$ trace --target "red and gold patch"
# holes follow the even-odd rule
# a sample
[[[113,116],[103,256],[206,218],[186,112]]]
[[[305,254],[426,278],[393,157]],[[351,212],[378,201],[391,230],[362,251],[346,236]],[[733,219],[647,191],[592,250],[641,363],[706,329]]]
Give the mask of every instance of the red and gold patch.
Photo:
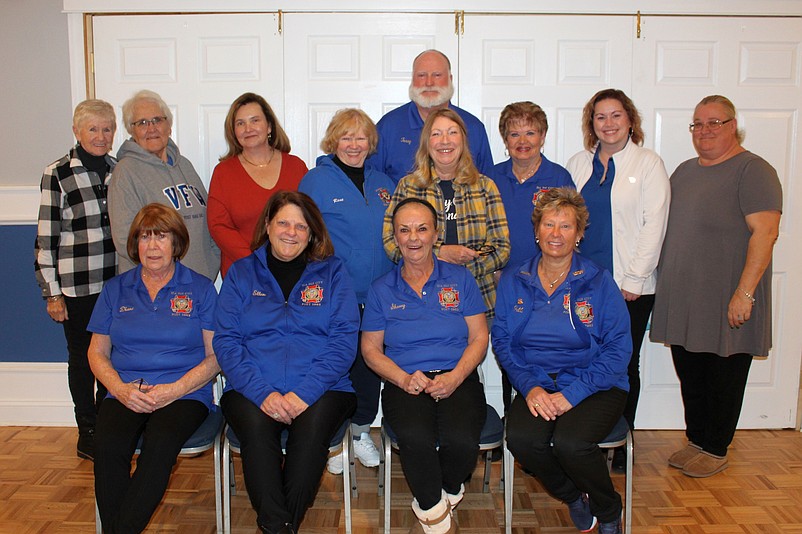
[[[577,301],[575,308],[576,313],[582,323],[589,327],[593,325],[593,318],[594,318],[592,305],[586,300],[581,301]]]
[[[170,300],[171,308],[172,312],[178,314],[183,314],[187,315],[191,313],[193,306],[192,298],[185,294],[177,294]]]
[[[323,299],[323,288],[318,284],[308,284],[302,289],[301,294],[301,299],[304,304],[320,304]]]
[[[385,188],[378,188],[376,191],[380,199],[385,205],[389,205],[389,204],[391,200],[391,195],[387,189]]]
[[[442,307],[447,309],[450,308],[455,308],[459,306],[459,291],[451,287],[443,287],[440,291],[438,295],[439,301]]]

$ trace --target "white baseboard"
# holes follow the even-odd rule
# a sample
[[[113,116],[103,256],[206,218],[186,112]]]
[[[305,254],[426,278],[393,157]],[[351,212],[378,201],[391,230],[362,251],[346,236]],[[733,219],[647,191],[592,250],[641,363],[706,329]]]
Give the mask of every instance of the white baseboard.
[[[67,363],[0,363],[0,374],[3,378],[3,386],[0,390],[0,426],[75,426],[73,406],[68,386]]]

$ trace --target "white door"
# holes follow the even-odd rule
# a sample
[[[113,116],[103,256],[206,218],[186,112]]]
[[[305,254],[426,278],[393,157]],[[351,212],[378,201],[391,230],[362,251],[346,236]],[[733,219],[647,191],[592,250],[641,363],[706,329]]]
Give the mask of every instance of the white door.
[[[632,96],[644,117],[648,144],[661,154],[670,173],[683,161],[695,156],[687,126],[696,103],[706,95],[721,94],[731,99],[739,111],[739,125],[746,130],[745,147],[764,158],[776,168],[783,185],[784,205],[780,236],[774,254],[773,350],[768,358],[753,362],[739,426],[743,428],[795,427],[799,386],[802,331],[796,323],[798,298],[802,293],[802,252],[799,247],[801,229],[802,191],[797,185],[802,177],[802,157],[798,148],[800,131],[802,46],[799,40],[789,40],[787,36],[802,36],[802,21],[797,19],[667,17],[643,17],[641,38],[635,40]],[[669,350],[664,346],[646,342],[642,352],[642,388],[636,426],[643,428],[684,428],[679,389]]]
[[[223,123],[231,102],[242,93],[249,91],[258,93],[265,97],[282,120],[284,87],[282,63],[282,39],[278,36],[276,14],[247,14],[199,15],[137,15],[93,17],[94,62],[95,68],[95,95],[115,105],[120,120],[122,103],[139,89],[150,89],[160,94],[174,114],[173,137],[183,155],[190,160],[207,187],[214,167],[226,149]],[[115,149],[128,137],[123,124],[119,124]]]
[[[632,64],[633,17],[524,15],[516,16],[466,14],[464,35],[460,39],[460,64],[459,83],[461,94],[461,105],[481,118],[487,128],[495,161],[500,162],[507,159],[498,129],[501,110],[509,103],[528,100],[540,105],[547,114],[549,125],[544,151],[549,160],[564,164],[570,156],[582,149],[581,116],[584,105],[591,96],[601,88],[614,87],[630,92]],[[483,365],[488,401],[501,413],[501,378],[496,359],[490,349]]]
[[[314,167],[317,156],[321,154],[319,145],[334,112],[347,106],[363,109],[376,123],[387,112],[409,101],[408,94],[413,58],[426,49],[439,49],[451,59],[455,82],[457,78],[457,40],[454,28],[455,15],[439,14],[399,14],[353,13],[319,14],[290,13],[284,16],[284,58],[286,87],[285,96],[288,134],[293,141],[293,152],[306,161],[309,167]]]

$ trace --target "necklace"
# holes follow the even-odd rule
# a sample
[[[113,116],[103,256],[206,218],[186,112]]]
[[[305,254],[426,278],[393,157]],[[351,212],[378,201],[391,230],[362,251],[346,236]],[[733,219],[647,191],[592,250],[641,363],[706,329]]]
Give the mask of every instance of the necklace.
[[[523,178],[519,178],[516,174],[516,177],[521,184],[531,177],[536,173],[540,166],[542,161],[541,157],[536,164],[530,169],[526,170],[523,174]]]
[[[276,151],[275,149],[272,149],[269,158],[267,162],[263,164],[257,164],[252,162],[245,157],[244,152],[240,154],[243,160],[249,164],[253,166],[258,168],[262,168],[266,167],[271,163],[273,158]]]
[[[548,281],[549,289],[553,289],[555,285],[562,277],[565,273],[567,271],[563,270],[553,281],[549,282]],[[545,268],[542,268],[543,276],[546,276]]]

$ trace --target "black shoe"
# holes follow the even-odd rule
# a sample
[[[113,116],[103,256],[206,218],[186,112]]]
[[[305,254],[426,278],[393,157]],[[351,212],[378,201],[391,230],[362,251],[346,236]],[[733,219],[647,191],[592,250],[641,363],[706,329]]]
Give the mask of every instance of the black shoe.
[[[626,470],[626,449],[623,447],[618,447],[614,449],[611,468],[613,473],[620,474],[625,474]]]
[[[79,433],[79,436],[77,444],[77,456],[82,459],[94,461],[94,429],[87,429]]]

